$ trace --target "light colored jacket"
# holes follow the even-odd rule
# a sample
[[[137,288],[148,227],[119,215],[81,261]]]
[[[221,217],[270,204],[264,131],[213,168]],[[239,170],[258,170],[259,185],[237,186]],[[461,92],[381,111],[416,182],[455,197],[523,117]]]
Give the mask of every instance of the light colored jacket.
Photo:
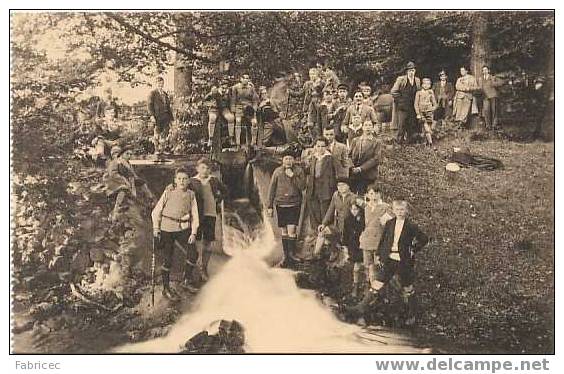
[[[164,191],[152,212],[153,228],[168,232],[176,232],[185,230],[190,228],[192,234],[196,235],[199,225],[199,219],[198,206],[194,192],[190,190],[183,191],[175,188],[170,184]]]

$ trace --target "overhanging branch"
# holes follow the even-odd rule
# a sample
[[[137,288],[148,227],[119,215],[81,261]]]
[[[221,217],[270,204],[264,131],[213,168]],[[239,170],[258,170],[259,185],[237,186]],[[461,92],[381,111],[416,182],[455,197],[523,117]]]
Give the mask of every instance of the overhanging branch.
[[[162,47],[180,54],[187,58],[191,60],[198,60],[211,63],[215,63],[218,61],[202,56],[200,56],[186,49],[180,48],[164,41],[151,35],[126,21],[125,18],[115,13],[106,12],[105,15],[115,21],[124,28],[128,31],[140,36],[145,39]]]

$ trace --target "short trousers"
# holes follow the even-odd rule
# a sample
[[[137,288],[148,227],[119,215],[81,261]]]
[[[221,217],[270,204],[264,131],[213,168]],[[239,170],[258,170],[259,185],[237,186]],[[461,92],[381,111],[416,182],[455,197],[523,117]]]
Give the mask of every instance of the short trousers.
[[[375,259],[378,255],[378,251],[374,250],[368,250],[364,249],[363,252],[363,254],[364,266],[368,268],[370,265],[374,265],[375,263]]]
[[[403,260],[397,261],[389,258],[383,261],[383,267],[376,271],[376,279],[382,283],[386,284],[393,278],[396,273],[398,274],[400,283],[404,288],[412,285],[415,279],[414,266],[414,260]]]
[[[276,206],[277,218],[278,223],[278,227],[285,227],[289,225],[298,225],[299,221],[300,211],[300,205],[292,206],[288,207],[282,206]]]
[[[433,118],[433,112],[423,112],[421,115],[423,123],[423,127],[424,133],[427,133],[432,134],[432,126],[434,121]]]
[[[197,232],[197,240],[203,240],[211,242],[211,241],[215,241],[215,236],[216,216],[204,216],[200,221],[200,225]]]
[[[363,263],[363,251],[357,246],[351,246],[347,247],[349,255],[350,261],[356,263]]]

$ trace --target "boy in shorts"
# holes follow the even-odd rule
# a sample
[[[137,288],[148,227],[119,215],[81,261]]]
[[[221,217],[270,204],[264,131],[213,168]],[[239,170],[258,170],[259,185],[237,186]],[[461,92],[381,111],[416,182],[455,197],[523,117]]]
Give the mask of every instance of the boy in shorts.
[[[423,123],[423,132],[428,146],[432,146],[432,131],[434,127],[434,112],[437,107],[437,102],[433,91],[431,88],[431,78],[422,78],[422,89],[418,91],[415,96],[414,106],[417,118],[418,121]]]
[[[199,218],[199,226],[197,234],[197,247],[198,255],[197,266],[201,270],[203,280],[208,279],[207,266],[211,256],[211,245],[215,240],[215,231],[217,218],[220,211],[220,205],[227,194],[227,190],[224,184],[217,178],[211,175],[211,162],[206,158],[202,158],[197,161],[196,169],[197,173],[194,177],[190,178],[189,187],[195,194],[198,206]]]
[[[269,216],[273,216],[273,208],[276,208],[278,226],[281,231],[284,260],[281,267],[290,267],[294,265],[294,260],[293,255],[296,251],[297,233],[296,229],[299,221],[302,201],[302,192],[305,188],[306,182],[304,171],[300,168],[294,165],[295,160],[293,154],[287,153],[283,156],[282,165],[275,169],[272,175],[268,193],[267,208],[267,212]]]

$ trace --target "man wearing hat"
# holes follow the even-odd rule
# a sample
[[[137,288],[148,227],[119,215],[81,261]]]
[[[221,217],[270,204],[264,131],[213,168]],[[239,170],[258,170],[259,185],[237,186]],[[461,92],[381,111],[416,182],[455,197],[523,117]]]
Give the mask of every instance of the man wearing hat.
[[[448,77],[445,71],[443,69],[439,74],[439,81],[433,84],[433,90],[438,104],[437,108],[435,112],[435,118],[438,122],[438,126],[440,127],[445,119],[450,118],[452,110],[452,104],[455,93],[454,87],[452,83],[448,81]]]
[[[165,146],[165,143],[169,133],[170,125],[173,119],[173,113],[171,105],[171,101],[168,95],[164,90],[164,79],[159,76],[156,80],[156,88],[150,92],[148,100],[148,111],[151,118],[153,118],[154,124],[154,137],[153,141],[155,145],[155,154],[161,153]]]
[[[397,139],[398,143],[403,143],[406,139],[409,143],[414,141],[414,136],[417,132],[417,127],[416,116],[414,106],[415,94],[420,89],[421,85],[420,79],[415,76],[416,70],[415,63],[409,62],[406,66],[404,75],[399,76],[396,80],[390,92],[394,98],[394,118],[393,120],[398,128]]]

